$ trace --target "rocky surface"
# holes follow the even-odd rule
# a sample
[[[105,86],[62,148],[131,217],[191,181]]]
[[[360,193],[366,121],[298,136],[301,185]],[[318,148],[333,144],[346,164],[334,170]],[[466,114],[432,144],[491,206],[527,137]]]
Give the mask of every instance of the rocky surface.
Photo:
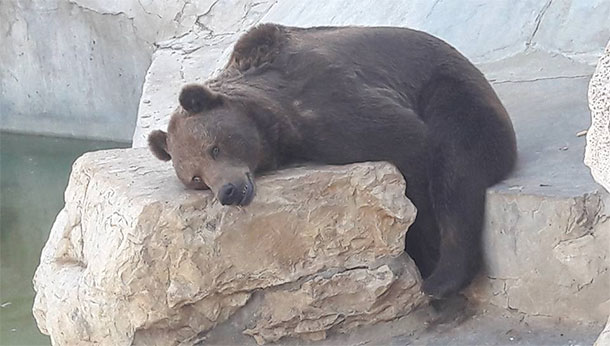
[[[606,325],[602,332],[601,332],[599,336],[594,344],[594,346],[605,346],[610,345],[610,316]]]
[[[245,330],[245,334],[253,336],[259,345],[288,336],[297,336],[310,340],[324,340],[329,329],[340,332],[347,332],[359,326],[369,325],[375,322],[392,320],[408,311],[411,311],[422,302],[419,292],[415,291],[418,283],[410,262],[402,262],[406,269],[412,272],[405,276],[395,274],[405,270],[397,262],[393,271],[389,266],[384,265],[374,270],[366,269],[355,269],[326,278],[318,277],[303,284],[299,289],[292,291],[276,291],[265,295],[258,322],[253,328]]]
[[[281,339],[278,343],[283,346],[323,346],[332,345],[351,346],[374,345],[402,346],[409,345],[478,345],[501,346],[580,345],[593,345],[604,324],[576,322],[571,320],[544,316],[529,315],[487,304],[472,304],[459,297],[445,301],[440,304],[428,305],[416,310],[405,317],[368,326],[362,326],[347,333],[329,333],[327,339],[320,341],[314,341],[290,338]],[[241,333],[241,329],[235,330],[233,322],[219,325],[198,342],[196,346],[219,346],[234,345],[253,346],[257,345],[254,339]],[[242,309],[236,314],[247,318],[248,309]]]
[[[145,83],[133,146],[144,146],[147,133],[154,129],[165,128],[181,85],[187,82],[205,80],[223,66],[237,37],[254,23],[268,21],[301,26],[330,24],[405,25],[425,30],[446,39],[479,65],[493,85],[511,115],[518,136],[519,160],[516,171],[508,180],[489,190],[486,216],[485,243],[486,272],[473,294],[477,299],[532,315],[563,316],[586,321],[606,321],[610,302],[610,258],[607,254],[610,197],[591,177],[583,163],[584,137],[576,135],[588,128],[589,113],[586,100],[587,84],[610,33],[604,18],[610,17],[610,3],[595,2],[593,8],[571,0],[541,2],[527,1],[515,6],[503,1],[480,3],[430,2],[416,1],[409,4],[365,2],[353,7],[342,1],[326,3],[295,3],[291,1],[265,2],[226,23],[219,19],[228,12],[223,1],[199,19],[208,23],[179,38],[166,41],[156,52]],[[496,28],[499,22],[508,30],[498,35]],[[465,24],[456,28],[455,17]],[[579,25],[585,18],[591,25]],[[451,15],[452,21],[441,20]]]
[[[591,176],[583,161],[585,137],[578,134],[588,128],[590,117],[586,98],[589,76],[578,76],[578,70],[565,62],[555,60],[546,60],[551,66],[545,69],[554,70],[553,65],[563,66],[563,73],[571,78],[554,77],[521,82],[510,79],[494,86],[512,118],[517,135],[519,158],[515,172],[503,182],[489,189],[487,196],[485,229],[483,241],[486,269],[475,296],[478,300],[491,302],[499,306],[535,316],[552,316],[587,321],[605,322],[610,311],[610,257],[607,252],[610,241],[610,196]],[[518,73],[516,66],[527,62],[516,60],[505,65],[505,69]],[[496,74],[507,74],[501,70],[496,70]]]
[[[147,71],[139,106],[137,123],[133,137],[133,147],[146,147],[146,137],[152,130],[166,127],[169,120],[169,115],[175,107],[179,90],[188,81],[193,82],[205,80],[222,68],[228,59],[232,46],[241,34],[246,30],[260,21],[277,1],[273,0],[263,0],[255,2],[251,0],[237,0],[233,1],[217,1],[204,13],[200,15],[192,29],[184,35],[159,42],[158,48],[153,54],[151,66]]]
[[[302,2],[295,0],[179,0],[168,2],[133,0],[17,0],[0,2],[0,36],[4,49],[0,53],[4,68],[0,70],[1,130],[128,141],[133,138],[136,147],[144,145],[144,137],[150,129],[165,124],[168,106],[172,106],[177,88],[184,83],[207,78],[224,64],[232,44],[240,34],[256,23],[273,22],[301,26],[324,25],[385,25],[406,26],[427,31],[448,41],[477,63],[485,63],[509,58],[527,52],[542,52],[563,56],[585,64],[594,64],[610,32],[607,20],[610,15],[610,3],[598,0],[526,0],[515,4],[511,0],[458,2],[420,0],[401,2],[390,0],[353,2],[348,0]],[[133,132],[137,113],[138,119],[135,136]],[[538,72],[531,70],[529,77],[534,78]]]
[[[354,2],[349,0],[303,2],[295,0],[234,0],[218,1],[205,13],[201,13],[192,29],[185,35],[160,42],[146,76],[138,113],[138,121],[133,138],[133,147],[146,147],[146,135],[152,130],[166,127],[181,86],[186,83],[206,80],[224,66],[234,43],[241,34],[257,23],[270,22],[296,26],[337,25],[368,25],[404,26],[426,31],[446,40],[479,65],[506,59],[518,59],[523,56],[544,55],[551,57],[535,68],[530,68],[520,81],[548,77],[547,71],[551,69],[570,77],[573,70],[557,69],[555,57],[562,57],[575,65],[594,65],[601,52],[601,47],[610,35],[610,27],[605,23],[610,16],[610,3],[594,0],[580,1],[574,0],[522,1],[515,5],[513,1],[506,0],[482,2],[429,1],[425,0],[398,2],[391,0]],[[511,72],[497,77],[503,80],[513,79]],[[584,20],[590,25],[581,25]]]
[[[595,72],[590,82],[588,96],[591,113],[592,122],[587,134],[587,142],[585,154],[585,164],[590,167],[593,178],[610,192],[610,42],[608,42],[605,52],[598,64]]]
[[[258,196],[248,208],[223,207],[207,191],[186,191],[177,180],[170,164],[158,162],[145,148],[88,153],[76,161],[65,196],[66,205],[57,217],[34,278],[34,286],[37,293],[33,310],[39,327],[58,345],[169,345],[194,342],[208,331],[247,306],[249,318],[239,328],[260,343],[278,340],[286,335],[321,340],[329,330],[346,331],[355,327],[393,319],[406,314],[426,301],[420,290],[420,274],[403,250],[406,231],[415,218],[415,208],[404,195],[405,181],[394,167],[385,163],[367,163],[336,167],[294,168],[258,179]]]
[[[30,133],[106,139],[128,142],[132,139],[143,82],[157,41],[179,36],[191,30],[199,15],[206,13],[216,1],[210,0],[195,1],[183,0],[167,2],[132,0],[12,0],[0,2],[0,40],[3,48],[0,52],[0,59],[3,67],[0,71],[0,129]]]
[[[557,200],[553,197],[512,195],[492,191],[488,193],[486,227],[484,245],[486,256],[486,276],[472,287],[477,301],[488,301],[500,306],[534,316],[553,316],[588,321],[605,321],[610,310],[610,260],[607,249],[610,243],[609,198],[600,194],[587,195]]]

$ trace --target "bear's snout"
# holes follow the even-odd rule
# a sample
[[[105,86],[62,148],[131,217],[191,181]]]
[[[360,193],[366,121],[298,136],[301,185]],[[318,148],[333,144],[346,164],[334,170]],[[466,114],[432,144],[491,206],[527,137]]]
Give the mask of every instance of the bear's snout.
[[[218,198],[222,205],[231,205],[235,204],[237,200],[236,198],[238,194],[237,191],[237,187],[232,183],[228,183],[228,184],[223,185],[218,194]]]
[[[218,193],[217,197],[222,205],[235,205],[244,206],[249,204],[252,200],[254,196],[254,185],[251,178],[248,172],[244,181],[238,183],[232,182],[227,183],[221,187]]]

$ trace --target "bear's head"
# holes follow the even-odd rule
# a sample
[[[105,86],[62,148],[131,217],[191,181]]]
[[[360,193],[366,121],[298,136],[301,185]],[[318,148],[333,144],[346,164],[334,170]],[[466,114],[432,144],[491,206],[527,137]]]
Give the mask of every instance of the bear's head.
[[[156,157],[165,161],[171,160],[178,177],[187,188],[198,189],[210,189],[223,205],[248,205],[253,199],[255,192],[253,174],[261,163],[264,153],[264,146],[255,122],[248,114],[247,106],[228,96],[215,92],[200,84],[190,84],[183,88],[179,97],[180,106],[172,114],[167,133],[159,130],[153,131],[148,138],[149,148]]]

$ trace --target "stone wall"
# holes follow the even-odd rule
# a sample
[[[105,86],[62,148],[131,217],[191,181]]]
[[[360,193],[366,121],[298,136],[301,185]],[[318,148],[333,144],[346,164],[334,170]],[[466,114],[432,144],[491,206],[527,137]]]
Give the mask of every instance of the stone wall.
[[[591,168],[591,173],[596,181],[610,191],[610,42],[608,42],[605,52],[598,64],[595,72],[590,82],[588,95],[591,114],[592,122],[587,134],[587,143],[584,163]]]
[[[182,34],[190,29],[196,19],[195,13],[206,11],[213,1],[199,1],[197,6],[183,1],[172,3],[131,0],[121,1],[73,0],[10,0],[0,2],[0,60],[2,64],[0,71],[0,129],[19,132],[130,141],[132,136],[143,82],[157,40]]]
[[[405,235],[417,212],[404,194],[405,182],[399,171],[390,164],[379,162],[330,167],[294,168],[257,179],[258,197],[246,208],[221,206],[210,192],[187,190],[178,182],[171,164],[158,162],[146,148],[85,153],[74,165],[66,195],[66,206],[59,214],[42,253],[41,261],[34,278],[36,294],[33,312],[41,331],[50,335],[54,345],[163,345],[192,344],[201,334],[232,318],[235,313],[248,305],[248,318],[236,328],[263,343],[289,336],[311,339],[324,339],[328,330],[343,331],[403,316],[425,302],[418,270],[412,260],[404,253]]]
[[[606,23],[610,13],[610,4],[604,0],[490,1],[434,1],[420,0],[404,2],[389,0],[348,1],[246,0],[196,1],[180,0],[173,2],[131,0],[119,1],[79,0],[0,1],[0,36],[3,48],[0,52],[3,67],[0,71],[0,130],[108,139],[127,141],[133,138],[135,147],[143,146],[146,133],[153,127],[163,127],[179,86],[187,82],[206,79],[224,64],[232,44],[240,34],[259,21],[301,26],[322,25],[386,25],[407,26],[427,31],[448,41],[477,63],[496,61],[529,51],[542,51],[594,65],[610,32],[610,26]],[[139,119],[135,134],[136,114]]]
[[[405,26],[426,31],[442,38],[453,45],[476,63],[484,64],[521,55],[529,55],[541,52],[550,56],[558,56],[587,65],[594,65],[610,33],[610,26],[606,22],[610,15],[610,3],[604,1],[552,0],[545,1],[529,0],[516,2],[507,0],[491,1],[436,1],[420,0],[403,2],[391,0],[368,0],[355,2],[350,0],[325,1],[271,0],[220,1],[206,13],[201,15],[189,33],[181,37],[163,42],[153,56],[153,61],[146,77],[133,142],[134,147],[146,146],[146,135],[153,129],[166,127],[171,110],[175,107],[177,95],[181,85],[190,82],[206,80],[224,66],[234,43],[241,34],[256,23],[269,22],[298,26],[335,25],[378,25]],[[523,80],[543,77],[548,64],[526,70]],[[496,77],[507,80],[514,76],[509,74]],[[497,66],[491,66],[490,72]]]

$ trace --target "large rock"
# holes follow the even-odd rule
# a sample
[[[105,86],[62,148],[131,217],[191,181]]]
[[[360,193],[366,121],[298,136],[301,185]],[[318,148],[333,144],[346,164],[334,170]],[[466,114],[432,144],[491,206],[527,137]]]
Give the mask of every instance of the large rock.
[[[405,233],[415,217],[415,208],[404,195],[405,183],[397,169],[386,163],[366,163],[337,167],[293,168],[258,179],[258,192],[254,202],[246,208],[220,206],[209,191],[186,191],[177,180],[170,164],[158,162],[145,148],[88,153],[76,161],[65,196],[66,205],[57,217],[34,278],[34,286],[37,293],[33,310],[40,329],[57,345],[167,345],[193,342],[200,334],[231,318],[234,313],[246,305],[254,312],[241,329],[261,343],[291,335],[320,340],[329,329],[344,331],[359,325],[392,319],[406,314],[426,300],[420,291],[420,277],[413,263],[404,253]]]
[[[485,265],[486,279],[471,287],[477,292],[477,300],[484,301],[533,316],[551,316],[591,322],[604,322],[610,311],[610,259],[608,252],[610,241],[610,199],[602,193],[564,198],[530,195],[510,194],[492,190],[487,196],[486,222],[484,236]]]
[[[603,56],[599,61],[595,72],[590,82],[588,95],[592,121],[591,126],[587,133],[587,142],[585,154],[585,164],[590,167],[594,179],[603,186],[606,190],[610,191],[610,43],[609,41]]]
[[[486,276],[481,284],[487,287],[476,296],[482,300],[490,301],[499,306],[533,316],[549,316],[604,323],[610,311],[610,257],[608,251],[610,240],[610,195],[592,179],[588,168],[582,163],[585,138],[576,134],[589,126],[589,115],[586,97],[589,75],[576,78],[564,78],[560,76],[528,82],[507,82],[494,85],[514,122],[519,146],[519,160],[515,170],[505,181],[488,189],[483,244]],[[515,70],[514,65],[506,65],[508,69]],[[566,75],[572,71],[565,69]]]

